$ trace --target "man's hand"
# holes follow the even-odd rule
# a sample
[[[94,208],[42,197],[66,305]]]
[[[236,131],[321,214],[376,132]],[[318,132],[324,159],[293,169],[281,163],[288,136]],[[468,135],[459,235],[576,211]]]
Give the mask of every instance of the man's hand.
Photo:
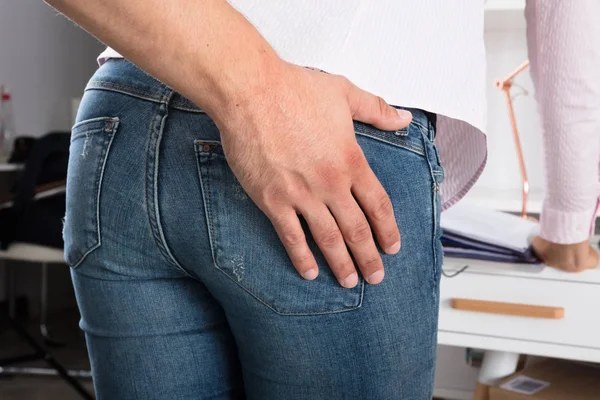
[[[281,61],[260,91],[251,93],[251,97],[236,104],[234,108],[212,115],[221,131],[222,143],[229,164],[245,190],[272,222],[298,272],[306,279],[315,279],[318,274],[317,263],[308,246],[298,214],[305,219],[315,240],[342,286],[349,288],[357,285],[358,277],[350,251],[367,282],[374,284],[381,282],[384,276],[383,265],[372,232],[381,248],[388,254],[394,254],[400,250],[400,237],[391,202],[386,192],[370,168],[364,155],[356,140],[352,119],[368,123],[385,130],[395,130],[408,126],[412,117],[409,112],[396,110],[381,99],[356,87],[345,78],[300,67]]]
[[[587,269],[592,269],[597,267],[599,260],[598,253],[591,246],[588,241],[575,244],[558,244],[550,242],[536,235],[532,244],[534,252],[538,257],[543,262],[547,265],[569,272],[580,272]]]

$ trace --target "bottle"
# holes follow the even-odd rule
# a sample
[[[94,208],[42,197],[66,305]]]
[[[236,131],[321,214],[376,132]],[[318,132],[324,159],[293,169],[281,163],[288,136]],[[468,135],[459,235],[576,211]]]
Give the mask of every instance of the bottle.
[[[2,86],[0,90],[0,156],[6,160],[11,155],[16,135],[12,99],[11,93]]]

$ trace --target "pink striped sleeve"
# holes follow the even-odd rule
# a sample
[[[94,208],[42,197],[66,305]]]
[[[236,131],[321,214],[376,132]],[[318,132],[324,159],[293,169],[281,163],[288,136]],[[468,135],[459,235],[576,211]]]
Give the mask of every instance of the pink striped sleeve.
[[[597,20],[600,15],[600,0],[565,1],[561,0],[528,0],[526,8],[527,34],[532,77],[534,82],[544,133],[544,148],[546,168],[546,193],[541,218],[541,237],[552,242],[565,244],[582,242],[588,238],[593,227],[600,189],[599,178],[600,154],[600,25]]]

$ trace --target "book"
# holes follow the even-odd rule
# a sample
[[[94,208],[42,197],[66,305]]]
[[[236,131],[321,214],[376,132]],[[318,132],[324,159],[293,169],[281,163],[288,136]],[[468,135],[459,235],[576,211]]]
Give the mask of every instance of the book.
[[[441,239],[445,256],[503,262],[536,264],[540,262],[535,256],[530,245],[531,240],[539,231],[539,223],[510,214],[469,204],[459,203],[442,213],[441,221],[442,235]]]

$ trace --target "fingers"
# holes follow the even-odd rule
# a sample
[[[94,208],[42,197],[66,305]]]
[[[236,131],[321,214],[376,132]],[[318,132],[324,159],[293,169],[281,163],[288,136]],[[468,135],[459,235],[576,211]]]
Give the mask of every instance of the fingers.
[[[587,269],[593,269],[597,267],[599,263],[599,255],[597,251],[591,246],[589,246],[589,255],[587,259],[586,268]]]
[[[412,119],[412,115],[409,111],[396,109],[388,104],[383,98],[376,96],[357,87],[350,83],[348,94],[348,101],[353,119],[359,121],[370,124],[382,130],[396,130],[401,129],[409,125]]]
[[[328,205],[343,235],[345,242],[350,249],[356,262],[367,282],[371,284],[378,284],[384,279],[384,270],[382,261],[378,250],[373,238],[371,228],[363,212],[349,192],[347,199],[340,199]]]
[[[391,201],[387,193],[373,172],[370,168],[366,168],[363,172],[354,178],[352,186],[352,192],[365,214],[376,236],[377,241],[384,252],[388,254],[395,254],[400,250],[401,244],[401,238],[395,217]]]
[[[310,280],[315,279],[318,275],[318,266],[314,257],[307,243],[301,224],[295,211],[292,208],[271,219],[276,231],[286,250],[294,266],[303,278]]]
[[[539,236],[537,234],[533,239],[531,243],[531,247],[535,256],[543,263],[546,263],[545,256],[547,246],[547,242]]]
[[[535,254],[544,264],[568,272],[581,272],[587,269],[592,269],[598,267],[599,257],[598,252],[590,246],[589,241],[573,244],[561,244],[549,242],[537,235],[532,242],[532,247]]]
[[[307,222],[315,241],[321,250],[327,261],[332,271],[342,287],[349,288],[355,287],[358,282],[358,275],[345,243],[338,224],[325,204],[321,203],[307,205],[300,210]]]

